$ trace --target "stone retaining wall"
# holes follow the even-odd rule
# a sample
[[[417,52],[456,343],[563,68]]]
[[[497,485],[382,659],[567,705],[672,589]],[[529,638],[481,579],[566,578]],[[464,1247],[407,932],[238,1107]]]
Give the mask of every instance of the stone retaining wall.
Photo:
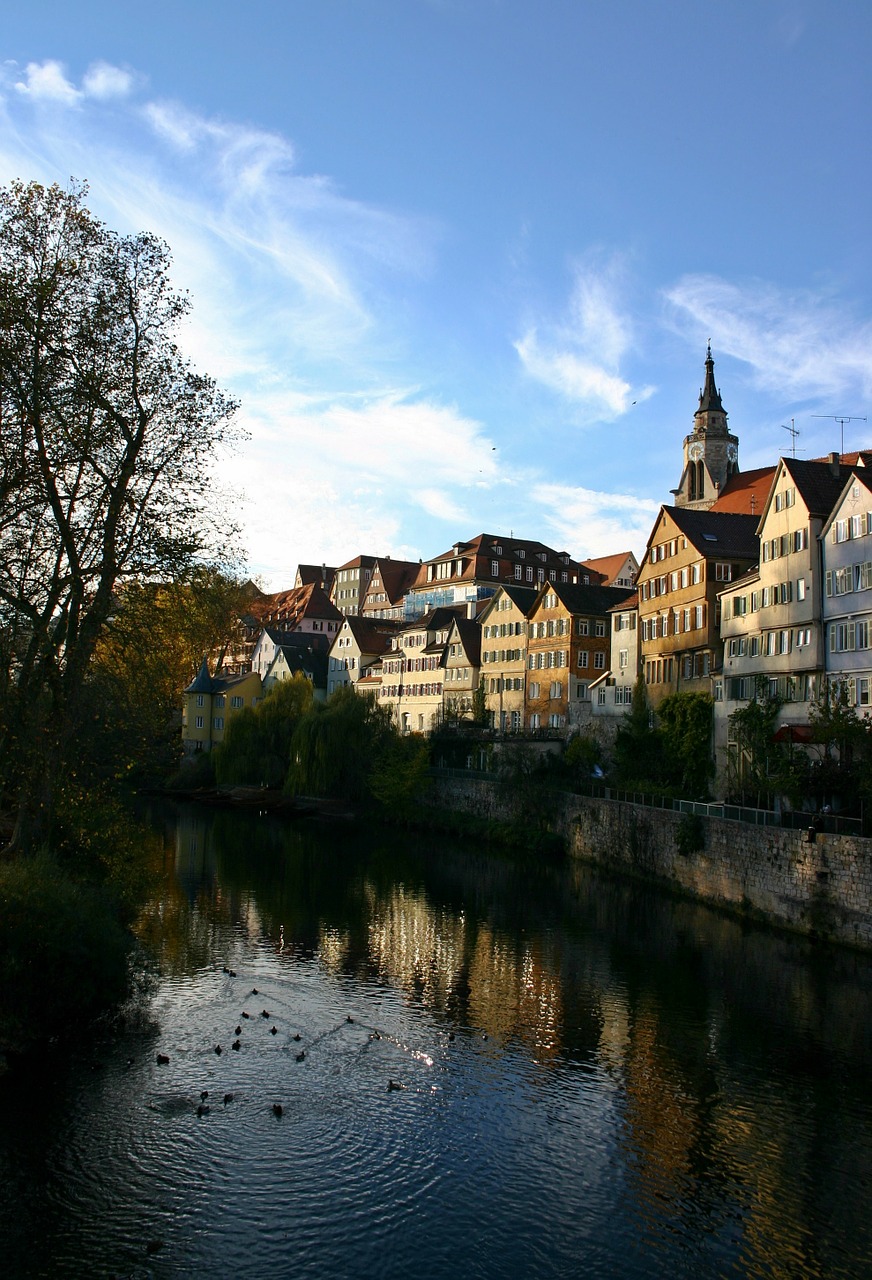
[[[678,849],[680,814],[621,802],[557,793],[551,805],[551,827],[565,836],[571,855],[624,872],[653,877],[701,899],[736,910],[758,912],[775,923],[872,950],[872,840],[820,834],[810,843],[806,832],[758,826],[715,818],[699,818],[704,848],[683,855]],[[435,780],[432,803],[485,818],[507,817],[491,782],[456,778]]]

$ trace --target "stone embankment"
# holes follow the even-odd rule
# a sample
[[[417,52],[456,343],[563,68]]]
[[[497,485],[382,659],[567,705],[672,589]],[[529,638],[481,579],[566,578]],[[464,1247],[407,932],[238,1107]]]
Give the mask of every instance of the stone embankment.
[[[703,848],[683,854],[678,846],[682,814],[621,802],[555,793],[550,814],[550,827],[564,836],[571,855],[620,872],[650,877],[714,905],[765,918],[778,926],[872,950],[872,839],[820,834],[811,842],[806,831],[791,831],[716,818],[702,818],[696,823]],[[456,777],[435,780],[430,802],[442,807],[468,812],[479,817],[507,817],[491,782]]]

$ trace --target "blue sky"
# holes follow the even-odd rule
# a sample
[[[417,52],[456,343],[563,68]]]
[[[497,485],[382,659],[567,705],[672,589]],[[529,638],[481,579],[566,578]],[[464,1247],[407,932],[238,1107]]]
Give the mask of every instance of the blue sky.
[[[191,292],[195,308],[182,342],[194,361],[240,398],[247,443],[216,468],[240,500],[251,569],[273,587],[288,586],[298,562],[340,563],[359,553],[425,558],[483,530],[543,540],[580,557],[643,548],[656,510],[679,480],[682,438],[692,427],[708,338],[743,469],[770,464],[791,445],[783,426],[796,421],[798,455],[814,457],[840,445],[840,426],[822,415],[867,415],[872,399],[872,268],[869,164],[872,7],[867,0],[668,0],[251,0],[247,5],[156,0],[145,9],[94,0],[35,1],[5,14],[0,35],[0,181],[87,179],[92,209],[119,231],[154,230],[171,244],[176,282]],[[872,422],[845,426],[845,448],[872,444]]]

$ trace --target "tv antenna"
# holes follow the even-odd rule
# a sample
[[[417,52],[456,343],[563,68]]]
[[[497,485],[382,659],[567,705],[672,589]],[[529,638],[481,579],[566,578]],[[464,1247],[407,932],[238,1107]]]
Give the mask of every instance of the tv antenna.
[[[841,442],[840,457],[844,452],[844,424],[856,421],[860,421],[867,422],[866,416],[836,415],[811,415],[817,418],[828,418],[840,424],[841,430]]]
[[[790,426],[782,425],[782,429],[788,432],[792,438],[791,449],[792,458],[796,459],[796,438],[801,434],[799,430],[795,428],[795,419],[792,417]]]

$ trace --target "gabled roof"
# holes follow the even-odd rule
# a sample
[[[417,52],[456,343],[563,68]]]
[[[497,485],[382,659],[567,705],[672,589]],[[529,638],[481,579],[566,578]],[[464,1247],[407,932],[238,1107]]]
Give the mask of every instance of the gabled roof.
[[[785,458],[781,460],[785,472],[790,475],[811,516],[827,519],[852,473],[854,465],[839,460],[839,455],[834,454],[830,460],[820,461]]]
[[[252,672],[223,676],[217,673],[213,676],[209,673],[207,657],[204,657],[198,674],[184,692],[192,694],[211,694],[222,693],[235,686],[251,678]]]
[[[479,666],[481,659],[481,650],[482,630],[480,624],[475,620],[462,617],[457,617],[449,634],[449,644],[451,641],[451,637],[456,633],[470,662],[474,666]]]
[[[378,560],[373,572],[373,577],[377,568],[388,603],[394,605],[398,603],[415,580],[421,568],[421,561],[411,562],[383,558]],[[372,588],[372,578],[368,589]]]
[[[773,466],[744,472],[736,472],[726,482],[719,497],[709,509],[709,511],[760,516],[764,509],[777,468]]]
[[[354,568],[365,568],[372,569],[379,557],[363,555],[359,555],[339,566],[336,571],[337,572]]]
[[[334,567],[323,565],[307,565],[299,564],[297,572],[298,585],[303,586],[313,584],[324,586],[328,592],[336,572]]]
[[[268,678],[280,655],[291,672],[302,672],[311,678],[317,688],[326,688],[327,681],[328,657],[324,649],[311,646],[279,645],[266,674]]]
[[[477,609],[476,617],[480,624],[486,613],[492,610],[495,602],[501,593],[509,597],[521,613],[526,617],[533,605],[539,592],[539,588],[513,583],[502,583],[494,594],[483,602],[483,607]]]
[[[252,611],[264,623],[272,623],[287,631],[293,631],[306,619],[342,621],[343,615],[330,601],[325,591],[313,582],[266,597],[263,601],[258,601]]]
[[[512,575],[516,563],[535,564],[578,572],[579,564],[564,551],[557,551],[541,542],[506,536],[481,533],[470,541],[454,543],[450,549],[421,563],[413,589],[417,590],[450,582],[469,582],[481,577],[496,584]],[[447,579],[428,582],[427,571],[429,566],[460,559],[465,562],[461,575],[453,574]],[[500,576],[495,579],[489,571],[491,559],[500,561]]]
[[[755,560],[759,554],[759,541],[757,536],[758,516],[663,506],[660,512],[669,516],[677,528],[704,557],[713,558],[733,557],[743,559]],[[659,516],[649,539],[649,547],[657,535],[660,522]]]
[[[624,587],[609,587],[598,584],[578,584],[544,583],[538,594],[534,608],[538,606],[540,599],[547,593],[554,593],[569,612],[573,614],[599,614],[604,616],[615,605],[624,603],[636,595],[636,590]]]
[[[627,598],[611,606],[609,612],[626,611],[638,608],[639,600],[638,591],[634,589],[631,595],[627,596]]]
[[[347,628],[352,634],[362,653],[376,654],[383,652],[387,641],[401,629],[401,623],[397,620],[374,619],[358,615],[349,615],[337,635]]]
[[[581,562],[582,567],[599,576],[602,585],[610,585],[614,579],[629,559],[635,560],[635,555],[630,551],[604,557],[589,559]]]

